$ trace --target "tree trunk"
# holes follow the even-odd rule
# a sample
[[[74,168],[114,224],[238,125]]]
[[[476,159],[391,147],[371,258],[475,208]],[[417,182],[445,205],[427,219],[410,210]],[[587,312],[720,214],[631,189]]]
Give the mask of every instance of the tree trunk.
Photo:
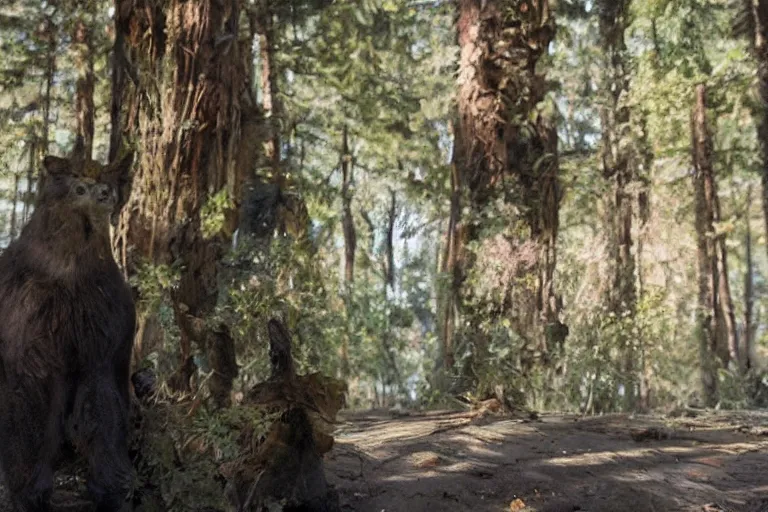
[[[719,350],[721,360],[726,368],[731,361],[737,368],[740,366],[739,345],[736,317],[729,281],[727,257],[726,234],[720,234],[717,238],[717,249],[718,287],[718,300],[724,325],[723,329],[726,339],[725,341],[718,341],[718,345],[723,348]],[[715,188],[715,194],[713,198],[715,202],[715,222],[721,222],[721,213],[719,201]]]
[[[397,203],[395,190],[390,189],[390,205],[388,213],[386,234],[385,241],[386,262],[384,276],[385,274],[385,299],[386,297],[386,292],[387,286],[394,294],[395,286],[395,274],[394,251],[394,233],[396,217],[396,209]]]
[[[240,140],[243,117],[254,108],[249,103],[247,76],[240,54],[239,21],[241,6],[239,0],[172,0],[159,4],[147,4],[144,9],[133,9],[131,0],[118,0],[116,4],[116,26],[129,50],[116,49],[116,56],[125,55],[124,67],[132,63],[135,67],[122,70],[136,75],[136,81],[114,90],[115,95],[122,93],[124,119],[114,124],[138,143],[140,157],[134,176],[133,191],[117,225],[115,244],[123,266],[130,275],[141,265],[180,265],[179,281],[172,294],[172,303],[181,337],[179,374],[173,380],[181,390],[189,389],[189,378],[194,369],[191,359],[194,344],[206,353],[218,385],[210,391],[218,405],[226,404],[237,368],[231,364],[234,351],[225,326],[208,324],[208,319],[215,309],[218,296],[218,262],[231,237],[233,221],[203,230],[202,209],[216,194],[224,194],[229,202],[224,217],[236,217],[239,210],[241,184],[249,169],[238,168],[240,146],[259,142]]]
[[[630,110],[626,103],[626,97],[629,91],[629,81],[627,72],[625,35],[631,0],[603,0],[599,5],[599,25],[601,45],[605,60],[603,87],[607,102],[601,111],[602,139],[601,155],[604,178],[613,186],[613,197],[609,208],[610,214],[608,221],[610,228],[609,252],[613,261],[613,284],[608,290],[609,310],[618,318],[635,317],[637,298],[635,260],[632,254],[633,204],[634,200],[630,191],[636,178],[633,150],[633,145],[626,140],[630,118]],[[625,407],[630,410],[636,408],[638,395],[635,362],[637,357],[634,337],[623,327],[619,333],[625,396]]]
[[[52,92],[54,77],[56,70],[56,55],[58,39],[58,28],[52,20],[55,13],[45,19],[45,32],[48,39],[47,44],[46,65],[44,75],[42,106],[42,131],[38,147],[38,151],[44,156],[48,153],[50,126],[50,116],[52,101]],[[42,166],[38,166],[38,172],[36,190],[41,190],[45,179],[45,170]],[[28,179],[27,186],[28,197],[31,197],[34,178]]]
[[[768,0],[743,0],[746,5],[746,13],[749,17],[750,27],[754,30],[754,34],[750,34],[750,43],[757,63],[758,94],[760,102],[754,113],[758,127],[758,140],[760,148],[762,163],[761,175],[762,187],[762,203],[766,236],[768,236]]]
[[[281,164],[281,139],[282,125],[284,121],[282,103],[279,96],[279,90],[278,75],[274,50],[275,43],[274,16],[274,0],[264,0],[257,3],[257,8],[251,11],[249,19],[253,31],[259,35],[259,53],[261,67],[260,86],[262,97],[262,109],[270,121],[270,135],[265,146],[267,159],[270,163],[272,174],[272,181],[282,189],[284,188],[284,177]]]
[[[752,187],[750,185],[747,191],[747,199],[745,211],[745,222],[746,226],[745,243],[745,266],[746,264],[744,279],[744,315],[743,344],[740,352],[742,356],[741,361],[741,367],[747,371],[752,370],[752,353],[754,340],[755,328],[753,320],[754,300],[754,279],[753,274],[754,270],[752,252],[751,218],[752,195]]]
[[[528,119],[546,93],[545,79],[534,72],[536,64],[554,36],[554,22],[547,0],[525,4],[525,10],[512,0],[460,0],[457,29],[460,51],[457,94],[458,120],[455,124],[451,208],[451,220],[446,238],[445,269],[451,282],[443,307],[443,348],[446,367],[452,366],[454,330],[457,324],[456,311],[467,328],[474,364],[484,364],[488,341],[480,329],[480,319],[468,306],[473,303],[472,292],[465,284],[475,260],[467,246],[479,238],[483,210],[500,197],[507,203],[524,205],[525,211],[522,220],[529,226],[531,239],[538,244],[542,233],[539,224],[544,194],[542,183],[546,183],[550,166],[541,164],[547,157],[541,135]],[[534,311],[525,316],[536,319],[537,289],[520,291],[526,303],[534,305]]]
[[[83,139],[85,158],[91,159],[93,152],[94,124],[95,115],[94,92],[95,81],[94,74],[94,60],[91,29],[93,25],[92,21],[86,20],[86,12],[80,12],[75,24],[72,40],[72,48],[73,60],[77,74],[75,96],[75,104],[74,108],[76,121],[75,134]],[[89,6],[89,1],[84,4]]]
[[[645,282],[643,269],[644,253],[644,244],[649,232],[648,227],[651,211],[651,201],[650,196],[651,186],[650,175],[654,160],[654,156],[647,137],[648,132],[647,121],[647,116],[643,113],[641,117],[641,124],[642,134],[639,141],[640,160],[642,163],[642,167],[637,174],[641,186],[637,199],[639,221],[637,241],[636,264],[638,299],[645,296]],[[647,348],[644,342],[646,338],[641,336],[639,342],[639,394],[638,409],[645,412],[651,409],[651,368],[647,361]]]
[[[342,377],[346,379],[349,375],[349,343],[351,335],[350,328],[350,304],[355,275],[354,268],[357,242],[355,225],[351,207],[352,195],[350,188],[352,179],[353,165],[353,159],[350,152],[347,125],[343,127],[340,164],[342,172],[342,188],[341,192],[342,204],[342,222],[345,251],[344,271],[345,293],[345,303],[347,314],[347,329],[342,339],[341,356]]]
[[[460,179],[456,162],[456,144],[454,144],[453,162],[451,166],[451,180],[450,213],[444,239],[443,253],[441,259],[439,271],[447,282],[440,289],[439,295],[441,306],[441,341],[442,363],[444,371],[450,373],[455,365],[454,342],[456,319],[460,302],[461,275],[457,252],[459,251],[461,199]]]
[[[697,86],[691,126],[692,138],[692,155],[694,171],[695,211],[695,224],[697,236],[698,274],[699,291],[698,296],[697,327],[699,342],[700,368],[704,403],[708,406],[714,406],[717,401],[717,330],[716,321],[718,310],[718,296],[717,249],[714,234],[715,203],[714,198],[716,194],[712,163],[712,147],[706,119],[706,89],[704,85]]]
[[[342,221],[345,249],[345,281],[349,287],[354,283],[354,267],[357,241],[353,215],[351,210],[352,194],[350,189],[352,180],[353,164],[349,148],[347,127],[344,125],[342,139],[341,163],[342,177],[342,188],[341,192],[342,202]]]
[[[538,239],[539,255],[537,263],[538,269],[538,282],[536,310],[538,314],[536,320],[542,324],[544,334],[539,348],[546,357],[554,349],[562,347],[569,332],[568,326],[560,321],[560,312],[562,308],[562,298],[555,293],[554,277],[557,261],[557,239],[559,228],[559,209],[563,194],[559,178],[558,145],[557,125],[548,117],[540,113],[537,121],[536,132],[541,142],[544,157],[539,162],[539,174],[538,191],[526,188],[526,195],[530,194],[535,198],[529,206],[536,217],[531,217],[529,223],[533,236]],[[538,192],[538,198],[531,192]],[[531,207],[537,203],[536,208]]]

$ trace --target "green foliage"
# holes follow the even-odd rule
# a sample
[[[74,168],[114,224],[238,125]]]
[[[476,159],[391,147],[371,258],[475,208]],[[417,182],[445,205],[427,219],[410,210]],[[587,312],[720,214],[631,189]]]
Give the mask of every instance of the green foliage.
[[[129,277],[129,284],[137,288],[139,292],[142,302],[141,307],[144,311],[155,311],[168,297],[171,290],[177,285],[181,275],[178,266],[168,265],[155,265],[147,263],[139,266],[136,274]]]
[[[218,234],[224,229],[227,213],[232,210],[234,204],[226,189],[222,189],[217,193],[209,198],[202,208],[200,213],[201,219],[201,231],[204,238],[211,238]]]
[[[243,450],[241,432],[247,432],[255,439],[265,435],[276,416],[261,408],[242,405],[238,407],[215,412],[201,410],[194,414],[188,414],[189,404],[177,404],[161,401],[143,411],[146,428],[140,431],[142,452],[137,467],[140,484],[136,492],[141,503],[136,510],[144,512],[183,512],[206,509],[225,510],[229,505],[225,498],[222,468],[237,461]]]
[[[476,212],[464,212],[464,223],[480,226],[479,241],[468,248],[475,265],[464,285],[473,291],[468,306],[482,319],[469,327],[460,321],[456,353],[467,374],[441,374],[439,318],[450,278],[439,271],[448,216],[458,53],[454,3],[399,0],[272,3],[274,63],[280,108],[281,172],[287,183],[281,193],[306,206],[310,220],[305,240],[282,234],[258,240],[242,238],[221,263],[221,292],[213,320],[226,322],[235,337],[240,374],[235,391],[242,391],[269,374],[266,320],[281,315],[294,335],[298,371],[342,375],[341,352],[347,344],[352,387],[349,401],[356,406],[386,405],[415,398],[426,404],[447,403],[449,387],[438,389],[439,380],[472,381],[474,397],[490,393],[500,384],[508,395],[533,407],[597,413],[627,409],[622,387],[638,387],[647,376],[651,407],[696,402],[698,382],[694,318],[697,288],[690,163],[690,115],[695,85],[706,83],[723,220],[716,228],[727,237],[731,283],[739,325],[745,314],[745,219],[751,221],[757,318],[755,368],[747,376],[725,369],[720,372],[721,407],[764,405],[766,264],[764,223],[758,199],[747,205],[745,190],[751,186],[759,197],[761,163],[754,114],[761,109],[754,88],[756,66],[743,10],[720,0],[653,0],[632,2],[623,57],[630,89],[618,102],[632,112],[630,124],[615,127],[620,147],[646,141],[653,153],[641,176],[650,198],[650,214],[643,228],[636,214],[632,252],[637,267],[638,301],[633,315],[611,317],[605,303],[612,281],[609,223],[616,191],[601,172],[602,117],[610,103],[603,81],[606,60],[600,47],[596,1],[560,0],[556,6],[557,37],[537,67],[553,87],[543,107],[557,122],[564,197],[560,218],[555,286],[570,333],[564,345],[546,353],[524,334],[526,303],[538,277],[530,273],[529,231],[519,220],[525,213],[515,202],[493,202]],[[70,34],[75,15],[84,15],[97,27],[110,27],[110,2],[45,2],[14,0],[0,6],[0,177],[0,242],[15,236],[30,210],[41,155],[67,151],[72,141],[74,72]],[[130,280],[141,296],[140,311],[157,315],[164,335],[148,360],[166,377],[177,365],[179,334],[168,298],[177,288],[180,270],[172,265],[143,265]],[[109,29],[95,38],[96,157],[103,160],[109,140]],[[354,283],[345,283],[340,161],[351,162],[351,209],[357,236]],[[233,457],[232,436],[239,421],[205,413],[186,423],[187,433],[208,431],[219,438],[206,440],[220,461]],[[214,469],[201,454],[197,475],[172,476],[171,465],[152,468],[163,482],[163,505],[182,510],[187,502],[177,478],[201,478],[193,483],[204,489]],[[224,229],[228,210],[241,200],[222,191],[205,202],[200,220],[203,236],[213,237]],[[395,193],[394,284],[385,283],[388,266],[386,241],[391,193]],[[158,438],[158,458],[170,464],[174,444]],[[207,370],[205,347],[192,347],[203,372]],[[46,81],[51,61],[56,67],[47,101]],[[343,130],[349,137],[349,155],[341,155]],[[262,62],[257,55],[254,70],[259,85]],[[626,353],[633,354],[634,369],[626,369]],[[145,76],[173,70],[135,70]],[[628,192],[636,200],[640,182]]]

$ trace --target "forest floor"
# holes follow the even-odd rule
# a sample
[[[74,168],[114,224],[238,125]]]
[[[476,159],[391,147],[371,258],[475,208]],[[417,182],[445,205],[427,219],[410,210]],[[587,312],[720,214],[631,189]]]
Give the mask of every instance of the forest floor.
[[[374,411],[342,414],[334,448],[326,457],[326,473],[341,495],[342,510],[365,512],[446,512],[457,511],[568,512],[573,511],[650,512],[699,511],[768,512],[768,413],[744,412],[708,413],[693,417],[663,418],[659,416],[608,415],[599,417],[544,415],[534,420],[450,412],[414,413],[406,416]]]
[[[456,412],[394,413],[386,411],[342,412],[333,450],[325,456],[327,478],[338,490],[343,511],[372,512],[502,512],[647,512],[703,511],[708,512],[768,512],[768,412],[736,412],[708,413],[692,417],[665,418],[658,416],[609,415],[598,417],[563,415],[543,415],[535,419]],[[4,492],[0,486],[0,512],[11,511]],[[82,502],[57,507],[56,510],[82,510]]]

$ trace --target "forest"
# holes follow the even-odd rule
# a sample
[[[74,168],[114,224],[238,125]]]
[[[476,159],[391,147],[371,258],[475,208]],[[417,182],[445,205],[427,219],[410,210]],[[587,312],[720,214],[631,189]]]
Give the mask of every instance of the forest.
[[[365,431],[387,438],[398,426],[455,443],[448,430],[479,428],[506,439],[523,434],[492,430],[514,417],[519,429],[547,418],[619,422],[582,428],[631,432],[625,442],[737,444],[730,433],[748,436],[743,454],[768,448],[768,323],[768,0],[1,0],[0,5],[0,248],[17,240],[39,204],[48,155],[81,155],[102,165],[133,153],[131,191],[110,224],[111,250],[136,302],[136,331],[131,358],[134,390],[151,385],[153,398],[142,403],[144,429],[137,439],[135,510],[168,511],[261,510],[270,485],[282,486],[296,448],[282,438],[283,452],[263,448],[275,435],[275,404],[298,403],[309,412],[317,457],[299,467],[339,490],[343,510],[631,510],[589,501],[595,492],[635,501],[639,510],[766,510],[765,465],[754,459],[727,462],[754,474],[727,483],[680,497],[660,483],[658,489],[586,490],[571,473],[564,492],[524,472],[519,490],[493,476],[497,493],[470,497],[457,490],[455,499],[406,486],[385,498],[343,473],[388,459]],[[454,459],[440,453],[393,471],[436,471]],[[711,433],[727,422],[726,437],[689,440],[668,433],[697,429]],[[254,467],[283,465],[268,483]],[[548,463],[589,443],[549,453]],[[540,436],[566,435],[552,425],[540,428]],[[593,450],[617,453],[628,448],[608,443]],[[409,456],[430,451],[417,445]]]

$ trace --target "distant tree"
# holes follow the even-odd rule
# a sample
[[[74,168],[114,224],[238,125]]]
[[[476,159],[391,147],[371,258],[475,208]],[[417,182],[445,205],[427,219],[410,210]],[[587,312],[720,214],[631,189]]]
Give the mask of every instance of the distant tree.
[[[736,0],[733,22],[734,33],[746,40],[752,52],[757,70],[757,91],[758,101],[755,106],[753,114],[757,125],[757,132],[760,148],[762,164],[761,176],[762,184],[762,202],[764,219],[765,223],[764,228],[768,235],[768,0]]]
[[[727,367],[730,360],[739,365],[738,343],[728,272],[726,249],[723,236],[716,231],[716,225],[721,222],[721,210],[717,182],[714,170],[713,141],[707,121],[707,87],[703,84],[696,87],[695,102],[691,120],[694,179],[696,226],[698,255],[699,303],[698,316],[698,332],[700,348],[700,361],[705,402],[711,407],[717,400],[717,364]]]

